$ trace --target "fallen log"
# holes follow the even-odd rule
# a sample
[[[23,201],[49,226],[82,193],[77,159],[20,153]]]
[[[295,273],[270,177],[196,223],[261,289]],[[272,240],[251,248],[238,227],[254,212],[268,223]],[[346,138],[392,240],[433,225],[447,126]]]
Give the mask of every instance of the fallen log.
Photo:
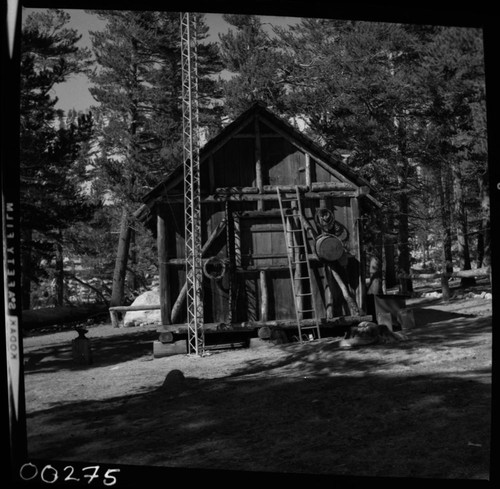
[[[22,327],[27,330],[53,326],[62,325],[79,321],[84,321],[90,319],[95,318],[107,313],[107,304],[90,304],[79,306],[66,306],[28,310],[22,311]]]
[[[447,273],[438,272],[429,274],[427,273],[420,273],[400,274],[400,278],[405,278],[425,280],[435,280],[440,279],[444,277],[449,278],[483,277],[489,277],[491,272],[491,267],[490,266],[477,269],[465,270]]]

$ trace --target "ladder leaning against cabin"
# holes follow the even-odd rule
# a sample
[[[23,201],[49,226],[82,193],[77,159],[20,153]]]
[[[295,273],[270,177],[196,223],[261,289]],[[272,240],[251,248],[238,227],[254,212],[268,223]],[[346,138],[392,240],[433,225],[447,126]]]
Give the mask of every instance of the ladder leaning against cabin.
[[[308,256],[306,232],[302,222],[303,213],[299,188],[295,187],[295,196],[291,197],[282,194],[282,190],[278,186],[277,191],[285,238],[294,303],[298,332],[298,339],[301,341],[320,338],[320,331],[311,279],[311,268]],[[303,324],[304,314],[311,313],[314,325],[307,325]],[[304,299],[309,299],[309,308],[304,309]],[[290,202],[290,207],[284,207],[283,202]],[[300,270],[296,277],[293,269]],[[297,223],[295,228],[293,222]]]

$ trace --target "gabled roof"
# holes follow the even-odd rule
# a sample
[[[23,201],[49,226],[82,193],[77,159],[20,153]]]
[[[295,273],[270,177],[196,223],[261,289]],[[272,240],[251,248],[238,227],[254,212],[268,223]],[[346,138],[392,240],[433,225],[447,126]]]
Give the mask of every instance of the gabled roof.
[[[260,102],[255,102],[245,111],[232,122],[225,127],[219,134],[207,142],[200,150],[200,166],[212,154],[220,148],[235,135],[247,126],[250,121],[257,117],[266,124],[289,139],[291,143],[306,151],[319,162],[342,175],[356,186],[373,189],[367,181],[361,177],[342,161],[340,156],[328,153],[320,146],[291,125],[271,112]],[[167,175],[163,181],[144,196],[142,200],[147,206],[151,206],[156,199],[173,185],[178,183],[178,178],[183,176],[184,165],[180,164]]]

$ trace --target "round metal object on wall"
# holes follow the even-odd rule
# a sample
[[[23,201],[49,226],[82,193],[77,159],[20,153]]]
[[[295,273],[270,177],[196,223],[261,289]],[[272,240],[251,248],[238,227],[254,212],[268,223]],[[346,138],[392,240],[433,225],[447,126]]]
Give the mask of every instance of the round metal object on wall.
[[[217,280],[221,279],[224,275],[226,271],[226,263],[218,257],[211,257],[204,262],[203,269],[204,274],[207,278]]]
[[[332,235],[328,234],[323,234],[317,238],[315,245],[316,253],[320,259],[325,261],[332,262],[337,260],[341,258],[344,253],[344,247],[341,241],[336,237]]]

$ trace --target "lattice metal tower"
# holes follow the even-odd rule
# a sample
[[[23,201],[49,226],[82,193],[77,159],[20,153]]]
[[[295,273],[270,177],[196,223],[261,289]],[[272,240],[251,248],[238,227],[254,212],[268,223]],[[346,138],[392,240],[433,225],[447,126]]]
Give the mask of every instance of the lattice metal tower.
[[[203,324],[204,320],[203,301],[203,278],[201,248],[201,213],[200,190],[199,151],[199,119],[197,61],[196,22],[189,13],[181,12],[181,53],[182,87],[183,141],[183,152],[185,187],[185,212],[186,228],[185,243],[186,275],[187,295],[186,293],[188,336],[188,353],[202,356],[204,352],[204,335]]]

